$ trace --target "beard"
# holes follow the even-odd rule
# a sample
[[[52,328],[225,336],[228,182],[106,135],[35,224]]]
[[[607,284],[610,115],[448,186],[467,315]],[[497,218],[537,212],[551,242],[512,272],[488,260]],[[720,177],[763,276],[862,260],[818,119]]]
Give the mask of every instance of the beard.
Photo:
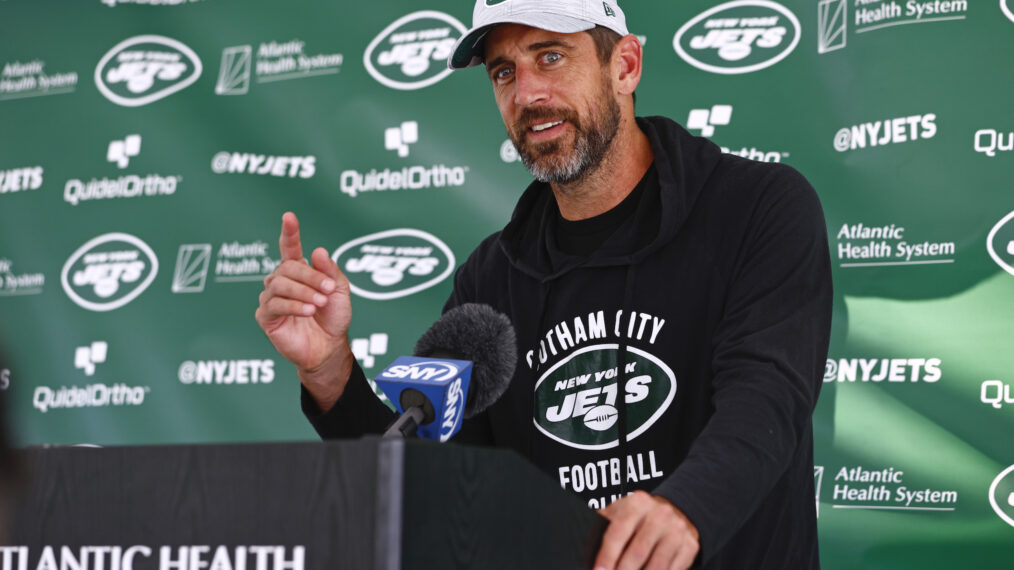
[[[548,183],[570,184],[584,178],[598,166],[609,149],[619,127],[620,107],[610,92],[608,78],[604,76],[597,103],[597,107],[586,120],[582,121],[573,109],[538,107],[524,109],[513,129],[508,129],[508,133],[524,165],[537,180]],[[564,120],[575,129],[573,145],[559,139],[541,143],[530,143],[527,139],[527,125],[539,120],[552,121]]]

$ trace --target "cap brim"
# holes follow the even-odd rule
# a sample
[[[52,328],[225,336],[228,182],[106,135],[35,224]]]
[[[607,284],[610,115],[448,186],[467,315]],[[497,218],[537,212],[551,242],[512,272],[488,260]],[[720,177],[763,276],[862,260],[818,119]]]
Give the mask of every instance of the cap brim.
[[[514,23],[559,33],[575,33],[592,29],[596,24],[568,16],[540,13],[531,13],[511,14],[492,22],[486,22],[470,30],[455,43],[454,48],[448,60],[448,69],[462,69],[478,65],[483,62],[485,37],[492,28],[498,25],[506,23]]]

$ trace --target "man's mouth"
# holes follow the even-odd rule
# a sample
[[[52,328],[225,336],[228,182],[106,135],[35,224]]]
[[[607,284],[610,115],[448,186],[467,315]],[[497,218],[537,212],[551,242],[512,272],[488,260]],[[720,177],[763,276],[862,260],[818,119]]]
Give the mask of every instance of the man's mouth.
[[[558,121],[555,121],[538,124],[530,127],[532,131],[536,132],[540,132],[550,128],[554,127],[563,123],[563,119]]]

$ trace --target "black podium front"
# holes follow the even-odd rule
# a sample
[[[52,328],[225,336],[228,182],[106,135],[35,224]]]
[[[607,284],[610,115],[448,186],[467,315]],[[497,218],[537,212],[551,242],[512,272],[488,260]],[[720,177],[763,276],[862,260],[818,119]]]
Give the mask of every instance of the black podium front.
[[[9,545],[0,549],[2,570],[36,570],[50,567],[62,570],[240,570],[505,568],[591,568],[606,521],[512,451],[427,442],[365,438],[360,440],[314,443],[34,449],[25,451],[31,484],[17,495]]]

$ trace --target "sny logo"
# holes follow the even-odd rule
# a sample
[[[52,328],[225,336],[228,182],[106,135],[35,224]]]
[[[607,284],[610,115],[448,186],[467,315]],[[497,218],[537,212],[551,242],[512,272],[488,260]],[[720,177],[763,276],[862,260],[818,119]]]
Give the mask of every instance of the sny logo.
[[[696,129],[701,131],[701,135],[705,137],[712,137],[715,131],[714,126],[719,125],[728,125],[730,121],[733,108],[731,105],[716,105],[709,109],[692,109],[689,114],[686,125],[687,129]]]
[[[409,149],[408,145],[418,142],[418,123],[414,121],[404,122],[398,127],[387,128],[384,133],[385,145],[385,150],[397,150],[398,156],[403,158],[409,156]]]
[[[133,134],[128,136],[123,140],[115,140],[110,142],[107,153],[107,161],[116,163],[119,168],[123,169],[128,166],[130,157],[138,156],[142,140],[140,134]]]
[[[87,346],[76,347],[74,362],[75,368],[83,370],[87,376],[92,376],[95,372],[96,364],[105,362],[108,351],[108,344],[104,341],[96,341]]]

